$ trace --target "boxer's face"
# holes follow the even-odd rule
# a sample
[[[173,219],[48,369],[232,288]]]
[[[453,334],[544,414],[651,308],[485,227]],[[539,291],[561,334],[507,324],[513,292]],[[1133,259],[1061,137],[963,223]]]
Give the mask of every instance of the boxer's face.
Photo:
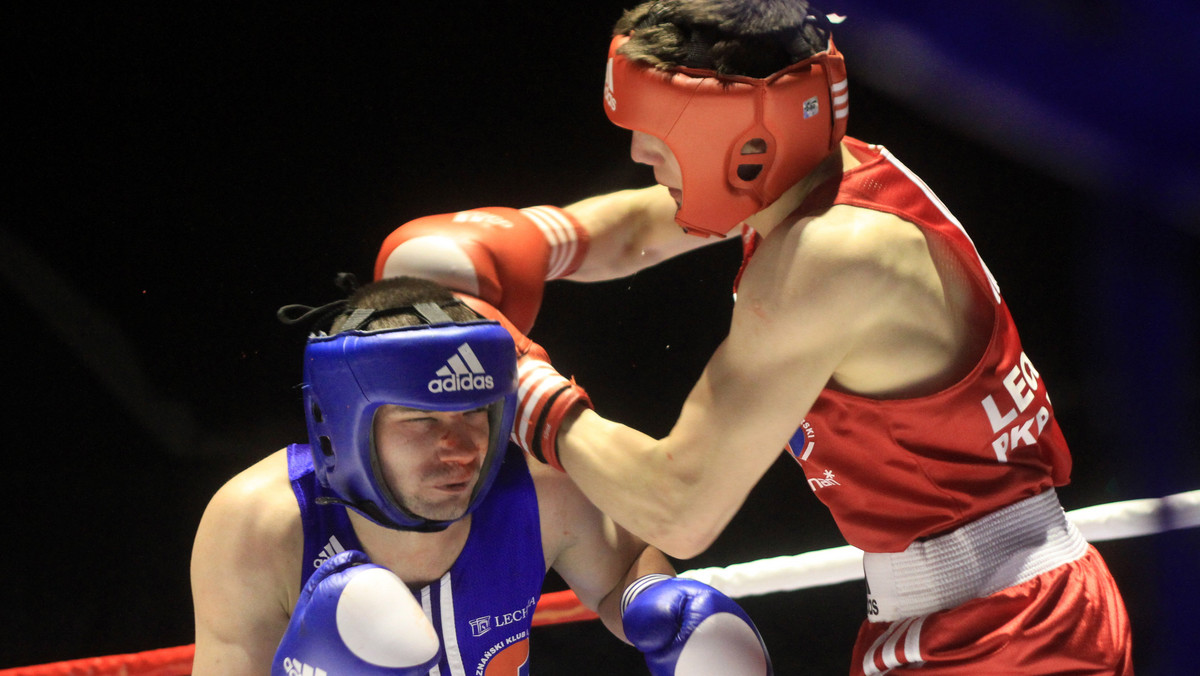
[[[636,162],[649,165],[653,168],[656,182],[667,187],[676,204],[680,205],[682,201],[682,182],[680,165],[670,148],[659,138],[642,132],[634,131],[632,135],[631,148],[631,158]]]
[[[462,517],[467,508],[488,448],[489,434],[489,416],[486,408],[457,412],[426,411],[393,405],[383,405],[376,411],[373,426],[373,436],[382,472],[393,494],[402,505],[418,516],[432,520],[452,520]]]

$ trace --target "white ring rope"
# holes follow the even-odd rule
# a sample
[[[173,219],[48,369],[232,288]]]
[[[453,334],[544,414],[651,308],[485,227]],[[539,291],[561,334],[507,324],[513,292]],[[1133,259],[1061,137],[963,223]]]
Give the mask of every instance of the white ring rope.
[[[851,545],[793,555],[776,557],[722,567],[703,568],[682,572],[679,576],[704,582],[735,598],[795,590],[856,580],[863,578],[862,551]],[[1200,489],[1164,497],[1132,500],[1098,505],[1070,511],[1067,515],[1089,542],[1095,542],[1128,538],[1200,526]]]

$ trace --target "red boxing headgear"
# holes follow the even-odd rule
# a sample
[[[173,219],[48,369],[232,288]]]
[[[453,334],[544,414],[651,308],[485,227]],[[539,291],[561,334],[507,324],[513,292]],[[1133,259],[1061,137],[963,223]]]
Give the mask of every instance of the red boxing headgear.
[[[724,237],[732,228],[772,203],[836,149],[845,133],[848,110],[847,86],[844,61],[830,37],[827,50],[763,78],[718,75],[715,71],[680,67],[664,71],[630,60],[617,52],[629,39],[629,35],[617,35],[610,44],[604,95],[605,111],[613,124],[660,138],[674,154],[681,167],[683,200],[675,219],[689,234]]]

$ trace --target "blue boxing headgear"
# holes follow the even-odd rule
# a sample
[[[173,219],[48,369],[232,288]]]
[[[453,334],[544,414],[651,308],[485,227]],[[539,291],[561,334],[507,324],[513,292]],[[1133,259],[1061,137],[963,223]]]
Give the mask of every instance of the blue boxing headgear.
[[[494,482],[504,457],[516,406],[517,379],[515,346],[508,332],[496,321],[453,322],[435,303],[419,303],[412,308],[432,323],[373,331],[351,330],[332,335],[311,335],[305,350],[303,397],[315,471],[320,483],[337,497],[333,502],[344,504],[383,526],[403,530],[433,531],[445,529],[453,520],[433,521],[412,513],[394,497],[382,475],[372,436],[374,414],[381,405],[390,404],[432,411],[464,411],[487,407],[489,418],[489,446],[466,513],[476,509]],[[371,310],[354,310],[369,315]]]

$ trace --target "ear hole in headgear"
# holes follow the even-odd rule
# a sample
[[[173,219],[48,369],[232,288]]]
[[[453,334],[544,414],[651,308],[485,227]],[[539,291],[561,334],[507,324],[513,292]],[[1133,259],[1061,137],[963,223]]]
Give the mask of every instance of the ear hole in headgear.
[[[739,164],[737,168],[737,177],[743,181],[750,182],[757,178],[764,166],[760,164]]]
[[[744,144],[740,152],[741,155],[746,155],[761,154],[767,152],[767,142],[761,138],[752,138]]]
[[[332,457],[334,454],[330,439],[326,436],[320,436],[319,441],[322,454],[326,457]]]
[[[737,177],[743,181],[749,182],[754,180],[758,177],[762,170],[764,165],[760,163],[747,163],[745,164],[738,164],[736,171]],[[768,143],[762,138],[755,138],[750,139],[744,143],[740,151],[741,156],[766,154],[768,147]]]
[[[312,402],[311,406],[311,410],[313,418],[315,422],[320,423],[324,422],[323,418],[323,414],[319,406],[316,402]]]

